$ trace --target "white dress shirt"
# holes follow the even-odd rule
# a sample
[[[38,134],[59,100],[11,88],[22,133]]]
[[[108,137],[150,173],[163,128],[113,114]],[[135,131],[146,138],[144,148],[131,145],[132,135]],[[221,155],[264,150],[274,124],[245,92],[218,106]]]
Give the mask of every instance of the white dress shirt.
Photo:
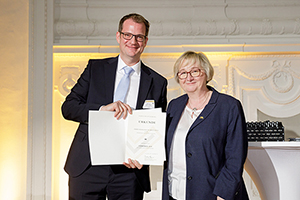
[[[139,87],[140,83],[141,65],[141,61],[138,62],[138,63],[132,66],[131,66],[134,70],[130,77],[130,82],[128,92],[126,97],[125,98],[124,103],[128,104],[132,109],[136,109],[137,100]],[[124,74],[124,72],[123,68],[126,66],[127,66],[121,58],[122,57],[118,56],[118,64],[116,74],[115,84],[114,93],[116,92],[116,89],[118,85]]]
[[[185,110],[184,110],[180,120],[178,124],[174,134],[170,151],[170,155],[169,162],[168,171],[169,193],[172,198],[179,200],[186,200],[186,156],[185,143],[187,134],[189,129],[197,117],[201,113],[203,109],[201,110],[194,111],[186,106]]]

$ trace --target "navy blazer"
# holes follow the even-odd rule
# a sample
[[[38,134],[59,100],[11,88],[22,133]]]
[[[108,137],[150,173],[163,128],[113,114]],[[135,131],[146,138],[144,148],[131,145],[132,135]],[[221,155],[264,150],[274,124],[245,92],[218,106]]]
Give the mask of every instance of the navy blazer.
[[[210,100],[202,112],[190,127],[185,141],[186,155],[186,175],[187,179],[186,186],[186,200],[215,200],[218,195],[226,200],[247,200],[248,196],[244,184],[242,176],[244,163],[246,158],[248,145],[245,119],[241,103],[236,99],[228,95],[222,94],[218,92],[213,88],[209,87],[213,92]],[[184,109],[188,100],[188,94],[173,100],[169,103],[167,111],[166,140],[166,150],[167,160],[164,167],[163,182],[163,200],[169,200],[168,181],[168,162],[173,136]]]
[[[80,123],[71,145],[64,169],[70,176],[75,177],[83,173],[91,163],[88,142],[88,114],[89,110],[98,110],[102,105],[106,105],[113,102],[114,88],[118,60],[118,56],[113,58],[101,59],[90,59],[87,66],[68,96],[62,106],[62,113],[65,118]],[[141,109],[146,99],[147,100],[154,100],[156,109],[157,108],[161,107],[164,112],[167,104],[167,99],[166,95],[167,89],[167,80],[163,77],[142,63],[141,66],[141,71],[140,84],[136,108]],[[134,170],[142,187],[146,192],[150,192],[150,186],[148,166],[144,166],[141,170],[135,169]],[[133,169],[128,169],[122,165],[113,165],[112,168],[115,173],[128,171]]]

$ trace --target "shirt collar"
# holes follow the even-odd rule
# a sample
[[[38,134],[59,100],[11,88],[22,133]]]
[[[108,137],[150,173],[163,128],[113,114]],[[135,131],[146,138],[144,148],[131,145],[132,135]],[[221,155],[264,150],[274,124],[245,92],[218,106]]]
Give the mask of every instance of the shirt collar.
[[[135,74],[140,75],[141,67],[141,61],[139,61],[139,62],[132,66],[130,66],[134,69],[134,73],[137,73]],[[118,64],[117,71],[123,70],[122,69],[126,66],[127,66],[121,58],[122,57],[118,56]]]

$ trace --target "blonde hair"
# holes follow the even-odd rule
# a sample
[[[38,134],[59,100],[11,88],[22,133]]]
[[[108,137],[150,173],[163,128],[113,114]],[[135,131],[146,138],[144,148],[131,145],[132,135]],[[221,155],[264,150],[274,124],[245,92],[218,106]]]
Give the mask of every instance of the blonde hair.
[[[183,67],[187,65],[193,65],[195,64],[199,66],[200,68],[200,69],[204,70],[207,77],[206,83],[207,83],[212,80],[214,74],[214,70],[210,62],[204,53],[200,52],[188,51],[184,53],[176,60],[176,61],[174,65],[174,74],[175,80],[179,83],[178,73],[181,67]]]

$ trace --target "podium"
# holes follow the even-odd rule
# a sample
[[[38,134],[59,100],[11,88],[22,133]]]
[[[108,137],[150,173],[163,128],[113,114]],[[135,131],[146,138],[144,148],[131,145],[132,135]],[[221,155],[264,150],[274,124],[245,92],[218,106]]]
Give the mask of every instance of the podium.
[[[245,169],[252,179],[257,187],[260,194],[262,200],[300,200],[300,142],[287,142],[279,141],[277,142],[249,142],[248,153],[247,159],[245,163]]]

